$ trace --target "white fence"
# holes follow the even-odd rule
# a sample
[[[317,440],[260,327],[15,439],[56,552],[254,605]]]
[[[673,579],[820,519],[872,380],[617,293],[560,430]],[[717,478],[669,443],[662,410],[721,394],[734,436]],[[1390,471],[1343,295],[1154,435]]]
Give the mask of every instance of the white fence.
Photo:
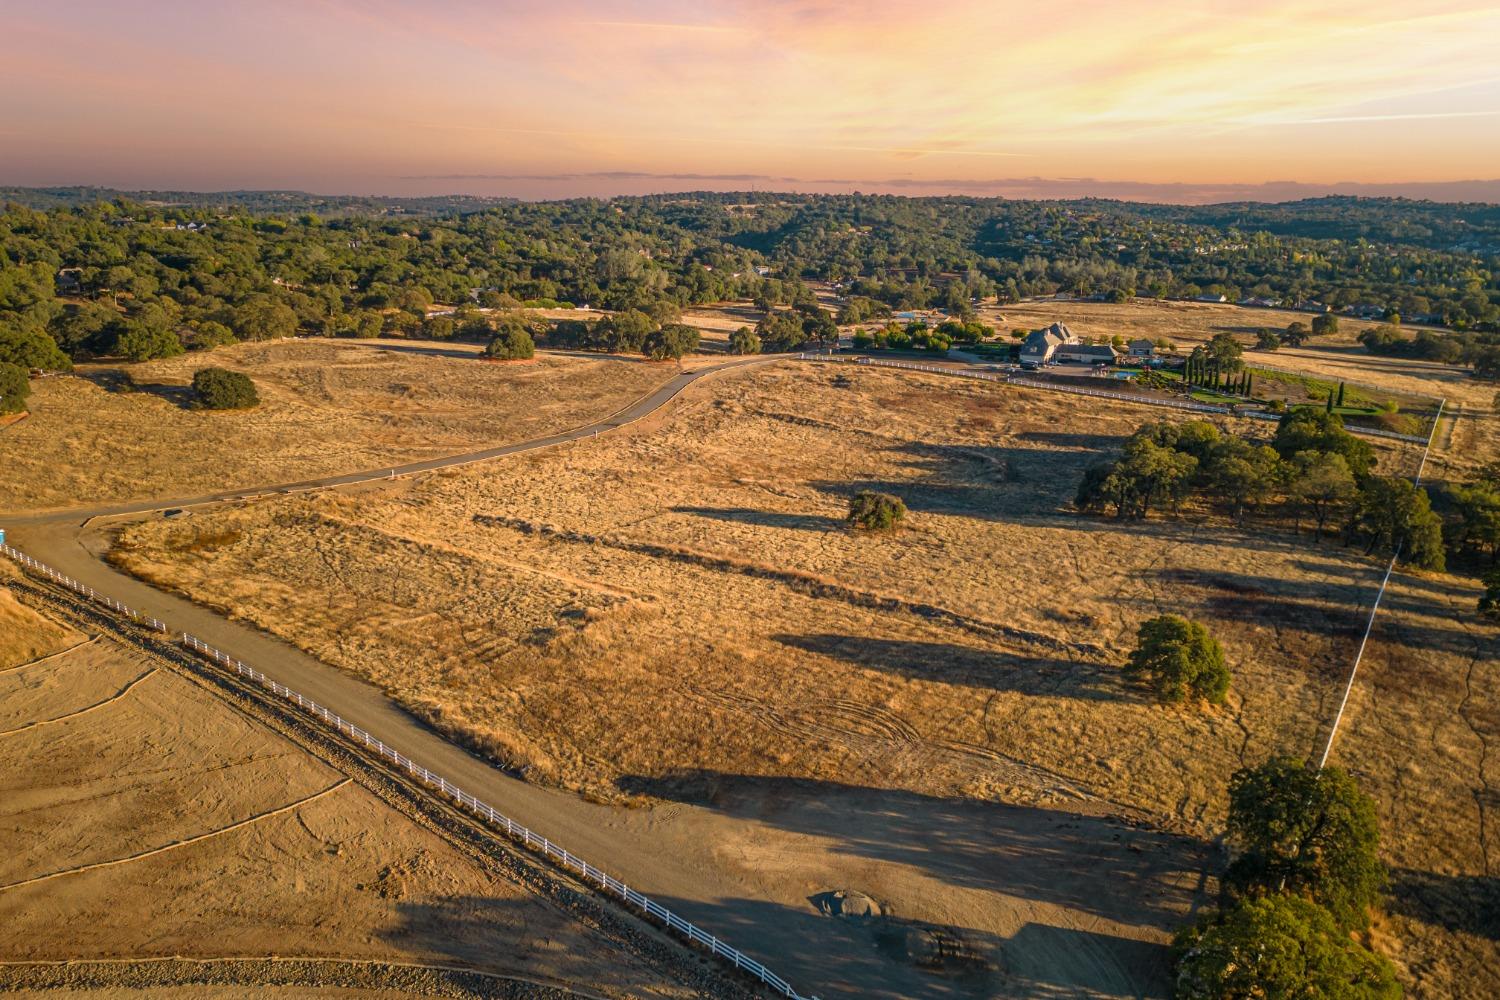
[[[100,593],[36,560],[6,544],[0,544],[0,553],[41,575],[78,593],[140,624],[161,632],[167,632],[166,624],[155,618],[144,615],[116,600]]]
[[[398,767],[530,849],[539,852],[655,919],[791,1000],[818,1000],[800,995],[788,982],[763,965],[543,836],[537,834],[323,706],[189,634],[179,634],[182,646],[257,684],[335,729],[338,733],[384,757]],[[141,624],[165,633],[166,625],[92,589],[9,546],[0,543],[0,552],[22,565]]]
[[[1232,412],[1229,407],[1197,402],[1169,399],[1065,385],[1012,376],[1004,376],[934,365],[875,359],[857,362],[863,366],[875,366],[923,371],[948,376],[1028,387],[1087,396],[1113,399],[1131,403],[1197,412],[1225,414]],[[1353,433],[1423,444],[1428,438],[1350,424],[1346,429]],[[797,356],[799,360],[845,363],[855,363],[853,359],[819,354],[804,353]],[[1235,415],[1250,418],[1279,421],[1281,415],[1254,410],[1239,410]]]

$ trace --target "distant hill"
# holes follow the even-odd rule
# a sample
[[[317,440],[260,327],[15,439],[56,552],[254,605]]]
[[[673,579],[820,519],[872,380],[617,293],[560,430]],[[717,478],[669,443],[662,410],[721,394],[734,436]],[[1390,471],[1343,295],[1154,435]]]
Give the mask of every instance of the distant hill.
[[[238,210],[258,214],[297,214],[309,212],[328,217],[396,215],[434,215],[475,212],[514,202],[513,198],[460,195],[416,197],[387,197],[340,195],[321,195],[298,191],[227,191],[211,192],[127,190],[88,186],[58,187],[0,187],[0,204],[13,203],[36,209],[78,206],[97,202],[122,200],[156,208],[169,207],[215,210]]]

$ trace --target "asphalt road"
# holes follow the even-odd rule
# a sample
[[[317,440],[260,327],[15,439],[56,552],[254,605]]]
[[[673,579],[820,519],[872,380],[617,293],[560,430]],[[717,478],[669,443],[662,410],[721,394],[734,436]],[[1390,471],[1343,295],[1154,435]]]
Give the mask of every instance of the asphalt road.
[[[405,475],[465,465],[519,453],[537,450],[599,434],[638,420],[663,406],[694,381],[721,371],[772,362],[786,356],[771,355],[739,358],[691,371],[684,371],[652,393],[601,420],[553,435],[454,455],[295,482],[246,487],[193,497],[157,499],[11,515],[0,513],[0,527],[12,529],[24,526],[58,522],[82,523],[92,518],[137,514],[261,496],[354,485]],[[43,559],[42,552],[30,552],[34,558]]]

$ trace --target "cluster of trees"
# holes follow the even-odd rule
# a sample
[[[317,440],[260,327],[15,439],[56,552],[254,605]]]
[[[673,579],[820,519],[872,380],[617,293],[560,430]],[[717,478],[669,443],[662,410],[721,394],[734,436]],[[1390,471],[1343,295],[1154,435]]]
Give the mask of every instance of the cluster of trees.
[[[837,343],[838,331],[834,316],[813,302],[804,301],[794,304],[790,310],[775,310],[767,312],[756,326],[755,331],[764,351],[771,353],[794,351],[809,343],[820,345]]]
[[[1246,209],[1256,228],[1197,211],[1109,202],[1023,202],[992,199],[738,193],[525,203],[466,199],[342,201],[290,195],[190,198],[171,206],[97,197],[101,192],[59,191],[27,198],[45,210],[9,202],[0,214],[0,361],[13,362],[37,333],[58,349],[44,367],[61,368],[63,358],[116,353],[133,357],[292,334],[442,336],[446,323],[428,320],[429,304],[472,302],[493,308],[573,302],[642,313],[730,299],[753,299],[766,308],[816,309],[805,279],[840,281],[849,298],[842,318],[850,322],[882,319],[891,308],[943,307],[960,323],[970,319],[973,301],[1066,291],[1122,299],[1135,295],[1266,294],[1297,302],[1373,304],[1399,313],[1440,315],[1449,326],[1477,333],[1473,345],[1494,347],[1500,326],[1500,237],[1473,222],[1473,206],[1425,206],[1410,225],[1391,222],[1416,211],[1395,201],[1364,200],[1327,203],[1311,214],[1293,205]],[[778,345],[797,340],[787,321],[779,321]],[[1349,239],[1350,230],[1384,235]]]
[[[0,414],[22,413],[30,393],[29,373],[27,369],[15,364],[0,362]]]
[[[1443,523],[1425,490],[1404,479],[1374,475],[1375,456],[1368,443],[1347,432],[1337,414],[1301,408],[1282,417],[1271,444],[1255,443],[1223,433],[1211,422],[1197,420],[1180,423],[1157,422],[1141,427],[1127,440],[1119,459],[1087,468],[1074,501],[1081,510],[1099,513],[1112,512],[1117,518],[1144,519],[1154,510],[1178,512],[1186,501],[1198,495],[1219,504],[1238,520],[1276,505],[1294,518],[1294,529],[1305,516],[1314,522],[1314,541],[1320,541],[1327,525],[1341,523],[1346,545],[1362,534],[1368,551],[1400,552],[1403,561],[1425,568],[1442,569],[1445,565]]]
[[[1230,803],[1226,840],[1235,856],[1221,880],[1221,907],[1180,932],[1174,940],[1175,996],[1181,1000],[1248,1000],[1272,997],[1304,997],[1331,1000],[1394,1000],[1402,995],[1392,964],[1359,943],[1353,935],[1367,929],[1387,876],[1378,856],[1379,832],[1373,803],[1341,768],[1318,768],[1295,758],[1276,758],[1234,773],[1229,790]]]
[[[994,335],[994,328],[976,321],[946,320],[933,327],[917,319],[904,325],[889,323],[875,330],[857,329],[852,338],[853,346],[857,349],[923,350],[935,353],[945,353],[955,344],[975,344]]]
[[[1471,366],[1479,378],[1500,379],[1500,341],[1476,334],[1458,334],[1438,333],[1421,328],[1408,338],[1397,322],[1366,329],[1358,335],[1358,340],[1371,354],[1427,360]]]

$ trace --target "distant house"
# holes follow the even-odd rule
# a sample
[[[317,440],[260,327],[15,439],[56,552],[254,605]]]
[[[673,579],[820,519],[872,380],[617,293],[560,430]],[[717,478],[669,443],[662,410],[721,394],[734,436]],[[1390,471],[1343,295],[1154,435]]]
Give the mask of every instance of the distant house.
[[[1205,294],[1194,297],[1193,301],[1209,303],[1226,303],[1228,298],[1224,295],[1215,295]]]
[[[1119,360],[1120,354],[1110,345],[1090,345],[1075,343],[1059,347],[1055,353],[1055,360],[1061,363],[1101,365],[1113,365]]]
[[[1023,366],[1037,367],[1052,361],[1060,348],[1079,343],[1079,339],[1064,323],[1056,322],[1048,327],[1033,331],[1024,340],[1019,353],[1019,360]]]
[[[62,295],[72,295],[79,294],[82,290],[82,267],[69,267],[60,269],[55,276],[56,293]]]
[[[757,265],[754,268],[755,273],[759,276],[764,277],[770,274],[770,266]]]
[[[1149,339],[1141,338],[1132,340],[1128,344],[1128,356],[1138,359],[1149,359],[1155,357],[1156,345]]]

